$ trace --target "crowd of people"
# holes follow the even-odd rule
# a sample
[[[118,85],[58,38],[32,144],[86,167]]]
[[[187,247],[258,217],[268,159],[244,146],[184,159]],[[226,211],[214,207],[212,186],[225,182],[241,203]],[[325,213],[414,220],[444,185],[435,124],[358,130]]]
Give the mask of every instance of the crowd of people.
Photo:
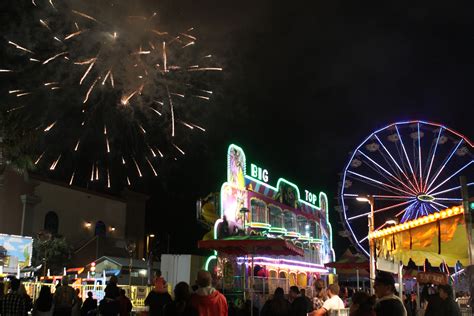
[[[89,291],[85,300],[80,297],[80,290],[70,287],[68,278],[64,277],[59,285],[57,285],[53,295],[50,286],[42,286],[38,297],[34,303],[27,293],[23,284],[17,279],[13,277],[10,280],[8,289],[4,289],[5,283],[0,283],[0,316],[25,316],[30,314],[34,316],[85,316],[89,315],[120,316],[130,315],[132,308],[132,304],[129,298],[125,296],[125,291],[118,288],[116,277],[111,277],[109,283],[105,289],[105,297],[98,304],[97,300],[93,298],[93,293]]]
[[[212,286],[212,277],[208,271],[200,270],[197,275],[196,283],[192,286],[182,281],[175,286],[173,298],[169,293],[166,282],[159,275],[152,290],[145,299],[149,316],[309,316],[329,315],[333,312],[349,308],[349,316],[417,316],[416,297],[412,295],[400,299],[396,292],[394,279],[391,273],[379,271],[374,282],[375,297],[363,291],[353,292],[346,289],[341,290],[338,284],[330,284],[327,288],[322,280],[315,281],[313,294],[311,298],[306,295],[306,291],[295,286],[291,286],[287,295],[281,287],[276,288],[272,296],[259,309],[249,299],[238,306],[232,302],[228,303],[226,297]],[[132,304],[125,291],[117,286],[117,277],[111,277],[104,291],[104,298],[99,302],[93,298],[93,292],[87,292],[87,298],[83,301],[78,290],[74,289],[68,284],[68,280],[65,276],[53,295],[49,286],[42,286],[38,297],[35,302],[28,296],[25,288],[17,278],[10,279],[8,290],[4,288],[5,283],[0,283],[0,316],[24,316],[30,314],[40,316],[85,316],[89,315],[120,316],[131,315]],[[436,288],[426,286],[421,296],[425,316],[461,316],[459,305],[454,299],[452,288],[448,285],[440,285]]]

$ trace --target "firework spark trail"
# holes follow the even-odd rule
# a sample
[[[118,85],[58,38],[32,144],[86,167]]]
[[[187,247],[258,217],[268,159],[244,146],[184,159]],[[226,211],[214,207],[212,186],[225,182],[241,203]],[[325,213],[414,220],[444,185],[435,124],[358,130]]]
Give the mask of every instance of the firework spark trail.
[[[72,174],[71,179],[70,177],[69,185],[71,186],[74,180],[75,174],[75,170]]]
[[[166,89],[168,97],[170,107],[171,117],[171,136],[174,137],[175,135],[175,125],[174,112],[174,108],[173,104],[169,90],[168,85],[166,85]]]
[[[53,68],[58,64],[53,62],[63,58],[71,63],[61,63],[60,65],[78,65],[87,66],[72,72],[66,70],[67,74],[75,74],[79,85],[89,86],[81,99],[91,111],[87,110],[90,115],[99,115],[95,103],[99,93],[110,93],[108,89],[97,89],[98,84],[105,85],[109,80],[119,103],[127,107],[123,113],[139,113],[153,119],[155,114],[161,117],[165,114],[167,124],[162,131],[174,138],[182,128],[206,132],[204,128],[189,122],[188,118],[182,117],[174,109],[185,99],[193,102],[192,98],[208,101],[213,91],[197,89],[188,77],[179,77],[180,72],[222,71],[222,68],[196,62],[189,66],[188,60],[181,59],[182,52],[174,55],[173,52],[196,44],[197,37],[192,34],[193,28],[171,36],[152,22],[157,13],[130,16],[116,24],[119,20],[111,21],[109,15],[100,15],[100,10],[77,11],[67,5],[65,13],[60,6],[56,7],[52,0],[37,4],[49,13],[36,21],[37,28],[44,34],[44,28],[51,32],[46,38],[51,44],[46,48],[31,44],[33,51],[12,41],[7,42],[20,51],[32,54],[39,52],[49,52],[54,49],[50,56],[43,56],[28,60]],[[132,169],[131,159],[141,178],[145,174],[141,171],[145,159],[150,166],[156,177],[157,173],[151,159],[164,156],[144,127],[150,128],[149,132],[154,131],[153,126],[149,124],[142,126],[139,120],[140,116],[134,116],[135,133],[144,139],[140,149],[132,155],[122,148],[121,156],[123,164]],[[99,163],[103,180],[107,172],[107,183],[110,188],[110,161],[96,161],[92,164],[91,181],[99,180]],[[44,80],[36,84],[48,91],[60,89],[75,89],[62,81]],[[77,130],[83,134],[73,136],[77,141],[71,144],[75,152],[84,150],[89,145],[84,130]],[[65,128],[57,122],[44,122],[40,125],[44,130],[45,134],[52,129]],[[89,169],[79,170],[76,165],[70,174],[70,184],[79,179],[76,175],[85,170],[86,176]],[[111,153],[111,144],[115,148],[115,143],[110,143],[110,137],[104,124],[105,145],[107,153]],[[14,96],[19,97],[33,93],[32,89],[10,90]],[[184,156],[184,151],[168,138],[169,151],[175,149]],[[56,153],[57,158],[50,166],[52,171],[61,159],[67,159]],[[0,69],[0,72],[20,72],[15,69]],[[49,5],[61,14],[51,15]],[[129,39],[135,36],[144,40],[139,43]],[[201,56],[197,58],[211,58],[212,55]],[[85,126],[85,120],[79,118],[82,126]],[[87,113],[85,104],[82,109],[82,113]],[[119,44],[116,40],[120,34],[121,40]],[[25,98],[29,103],[33,102],[31,98]],[[169,108],[170,114],[162,113]],[[57,25],[64,28],[56,31]],[[36,1],[32,0],[32,5],[37,6]],[[60,133],[52,133],[48,135],[60,135]],[[44,151],[37,161],[43,158]],[[127,184],[131,184],[127,175]],[[155,84],[161,85],[157,90]],[[136,88],[137,80],[140,86]],[[63,19],[57,21],[52,18]],[[97,15],[91,16],[89,12]]]
[[[98,20],[91,16],[79,11],[73,10],[71,11],[75,14],[83,17],[96,22],[99,23],[101,23]]]
[[[198,95],[193,95],[193,97],[194,97],[206,100],[210,100],[210,97]]]
[[[95,168],[94,164],[92,164],[92,168],[91,173],[90,181],[94,181],[94,172]]]
[[[183,46],[182,47],[182,48],[186,48],[187,47],[196,44],[194,43],[196,42],[192,41],[188,43]]]
[[[151,147],[147,144],[147,146],[152,154],[155,159],[157,156],[156,154]]]
[[[97,77],[93,83],[92,83],[85,96],[85,98],[83,102],[84,105],[88,100],[91,93],[97,82],[100,78],[99,76],[98,79]]]
[[[149,159],[147,157],[145,158],[153,172],[154,176],[157,176],[158,175],[155,169]]]
[[[68,54],[68,52],[66,51],[59,53],[49,58],[42,63],[43,65],[47,64],[51,61],[52,61],[61,56]]]
[[[185,155],[185,152],[179,147],[173,143],[172,145],[183,155]]]
[[[166,42],[163,42],[162,45],[163,50],[162,54],[163,62],[163,70],[165,73],[168,72],[167,67],[167,57],[166,46]]]
[[[50,32],[51,30],[51,29],[47,23],[48,22],[43,21],[45,20],[40,19],[39,21],[41,25],[48,29]]]
[[[56,167],[61,157],[61,155],[59,155],[57,159],[53,162],[49,169],[52,171],[55,170]]]
[[[141,171],[134,157],[132,157],[132,159],[135,165],[139,175],[139,177],[142,177],[143,176]]]
[[[153,111],[160,116],[162,116],[162,115],[159,111],[154,108],[150,106],[149,108]]]
[[[126,95],[122,96],[121,100],[121,104],[124,106],[128,105],[129,104],[129,100],[136,94],[140,91],[138,90],[136,90],[134,91],[128,95]]]
[[[102,85],[105,85],[106,80],[107,80],[111,73],[111,69],[109,69],[104,78],[102,82]]]
[[[24,106],[19,106],[8,109],[7,112],[8,113],[24,108],[26,106],[22,105]]]
[[[46,153],[44,152],[42,153],[41,153],[39,157],[37,159],[34,164],[37,165],[40,161],[44,155]]]
[[[83,82],[95,64],[97,60],[97,57],[93,58],[92,58],[83,62],[75,62],[75,64],[80,65],[90,64],[89,65],[89,66],[82,77],[79,84],[82,85]]]
[[[183,121],[181,121],[179,122],[190,129],[194,129],[195,128],[191,125]]]
[[[202,127],[198,125],[194,124],[192,124],[194,127],[204,132],[206,132],[206,130]]]
[[[190,68],[187,70],[188,72],[199,71],[222,71],[223,69],[224,68],[214,67],[204,67],[202,68]]]
[[[140,129],[143,134],[146,134],[146,131],[141,124],[138,123],[138,125]]]
[[[77,31],[73,33],[67,35],[64,39],[64,40],[68,40],[83,33],[84,31],[85,30],[81,30]]]
[[[57,121],[54,122],[48,126],[44,129],[44,132],[48,132],[49,131],[56,125]]]
[[[8,44],[10,44],[14,46],[16,47],[14,48],[16,48],[23,51],[28,52],[32,54],[34,54],[34,52],[26,48],[19,45],[14,42],[10,41],[8,41]]]

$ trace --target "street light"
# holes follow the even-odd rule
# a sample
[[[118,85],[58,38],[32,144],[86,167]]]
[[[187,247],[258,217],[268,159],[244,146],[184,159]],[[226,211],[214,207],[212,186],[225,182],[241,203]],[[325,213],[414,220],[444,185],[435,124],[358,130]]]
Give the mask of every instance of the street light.
[[[375,266],[374,243],[373,239],[370,238],[374,230],[374,199],[372,195],[367,195],[365,196],[359,196],[355,199],[360,202],[365,202],[369,204],[371,209],[370,213],[368,217],[369,239],[369,261],[370,275],[369,273],[370,281],[370,292],[372,296],[374,293]]]

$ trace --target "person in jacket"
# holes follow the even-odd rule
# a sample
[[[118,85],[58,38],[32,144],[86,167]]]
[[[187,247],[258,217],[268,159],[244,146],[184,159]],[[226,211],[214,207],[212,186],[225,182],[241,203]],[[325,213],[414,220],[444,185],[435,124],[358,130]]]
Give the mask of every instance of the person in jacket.
[[[130,315],[130,314],[132,310],[133,306],[130,300],[126,295],[126,291],[124,289],[120,289],[120,294],[118,299],[119,309],[119,315],[121,316],[125,316]]]
[[[393,316],[407,316],[407,312],[402,301],[399,297],[395,295],[395,282],[392,274],[388,272],[383,271],[379,271],[375,279],[374,284],[374,288],[376,296],[378,300],[375,306],[376,315]]]
[[[153,288],[153,289],[148,295],[145,300],[145,305],[149,307],[149,316],[162,316],[163,312],[164,306],[172,302],[172,298],[168,292],[160,292],[155,288]]]
[[[262,309],[260,316],[291,316],[291,304],[285,299],[284,295],[284,291],[281,287],[277,287],[274,292],[273,298],[267,300]]]
[[[211,286],[212,280],[211,276],[209,272],[204,270],[198,271],[197,280],[198,288],[192,296],[191,299],[191,305],[197,309],[200,316],[206,316],[210,315],[215,316],[228,316],[228,306],[227,301],[224,295]]]
[[[68,285],[69,281],[67,277],[68,276],[64,276],[61,281],[62,285],[57,288],[54,295],[54,316],[70,316],[72,312],[72,309],[77,300],[75,291],[72,287]]]
[[[191,294],[189,285],[185,282],[180,282],[175,286],[174,293],[174,301],[166,305],[164,309],[164,316],[198,316],[197,310],[190,304]]]
[[[51,316],[52,314],[53,302],[53,297],[49,286],[44,286],[44,284],[41,288],[40,293],[38,298],[35,302],[33,307],[33,311],[32,315],[35,316]]]
[[[291,286],[289,292],[289,296],[291,303],[291,315],[294,316],[306,316],[309,311],[309,307],[305,298],[305,297],[301,296],[299,288],[296,286]]]
[[[94,299],[93,297],[93,293],[90,291],[88,291],[87,296],[88,296],[84,302],[81,309],[81,315],[83,316],[87,316],[89,312],[93,311],[97,309],[97,299]]]

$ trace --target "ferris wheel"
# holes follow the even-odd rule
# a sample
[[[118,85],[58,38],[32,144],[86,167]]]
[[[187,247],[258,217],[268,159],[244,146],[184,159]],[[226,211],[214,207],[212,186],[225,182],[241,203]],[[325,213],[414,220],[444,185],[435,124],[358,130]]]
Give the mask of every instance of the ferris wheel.
[[[396,122],[373,132],[352,152],[343,172],[339,193],[339,198],[342,221],[348,233],[346,234],[358,248],[368,255],[368,217],[371,208],[368,204],[359,202],[356,198],[362,196],[373,196],[374,218],[374,227],[376,231],[387,225],[387,219],[396,220],[400,223],[433,213],[462,203],[459,177],[463,175],[467,177],[468,186],[474,189],[474,144],[462,134],[440,124],[421,121]]]

